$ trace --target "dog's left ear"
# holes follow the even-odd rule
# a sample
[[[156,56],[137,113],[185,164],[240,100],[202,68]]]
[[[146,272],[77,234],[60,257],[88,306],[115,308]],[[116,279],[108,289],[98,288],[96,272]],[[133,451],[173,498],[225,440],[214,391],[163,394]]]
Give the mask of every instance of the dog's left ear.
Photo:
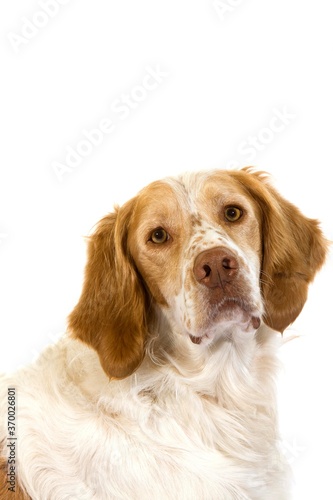
[[[129,224],[135,203],[135,198],[114,212],[108,215],[99,222],[93,235],[89,238],[88,253],[83,290],[78,303],[69,317],[69,328],[73,336],[93,347],[98,353],[102,367],[109,377],[123,378],[129,375],[136,369],[143,359],[147,327],[147,293],[142,283],[127,247],[127,236]]]
[[[265,310],[264,322],[277,331],[283,332],[297,317],[305,304],[307,297],[308,287],[317,272],[323,265],[328,248],[328,242],[324,237],[319,227],[318,221],[305,217],[300,210],[283,198],[269,183],[265,174],[247,169],[235,173],[239,180],[245,188],[257,202],[261,215],[262,253],[261,287]]]

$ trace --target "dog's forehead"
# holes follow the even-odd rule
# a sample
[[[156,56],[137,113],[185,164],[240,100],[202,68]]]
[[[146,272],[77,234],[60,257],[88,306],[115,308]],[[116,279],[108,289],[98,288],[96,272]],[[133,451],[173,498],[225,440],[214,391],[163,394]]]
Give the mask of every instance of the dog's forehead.
[[[228,171],[208,171],[202,172],[186,173],[176,177],[168,177],[160,181],[157,181],[147,186],[140,194],[141,201],[140,205],[146,207],[154,205],[161,210],[168,208],[169,210],[173,208],[178,210],[180,207],[187,212],[194,215],[201,211],[205,204],[209,201],[214,202],[214,200],[223,201],[236,201],[235,197],[242,197],[242,190],[237,180],[231,177]]]
[[[227,198],[240,194],[242,190],[237,180],[231,176],[228,171],[218,170],[201,172],[191,173],[186,173],[173,179],[175,187],[176,183],[182,190],[185,196],[187,197],[195,203],[199,203],[204,200],[208,200],[216,198]],[[170,183],[172,184],[172,179],[170,179]]]

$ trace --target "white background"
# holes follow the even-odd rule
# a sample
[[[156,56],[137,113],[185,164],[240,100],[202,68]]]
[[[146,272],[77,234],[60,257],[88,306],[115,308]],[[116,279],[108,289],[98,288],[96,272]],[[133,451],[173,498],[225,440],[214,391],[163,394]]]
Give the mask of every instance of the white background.
[[[217,9],[212,0],[110,0],[64,0],[51,15],[42,10],[43,0],[17,0],[1,3],[0,155],[0,371],[12,370],[30,361],[66,327],[66,317],[76,303],[81,289],[85,252],[84,236],[103,215],[112,210],[114,203],[122,203],[153,179],[186,171],[252,164],[271,173],[278,189],[307,215],[319,219],[328,238],[333,239],[332,220],[332,128],[333,102],[331,1],[224,0]],[[302,337],[286,344],[280,352],[284,367],[279,384],[280,414],[285,451],[294,469],[296,485],[293,498],[299,500],[332,498],[332,396],[333,390],[332,333],[332,258],[314,282],[302,314],[288,332]],[[114,121],[114,128],[76,167],[59,178],[53,168],[54,162],[65,163],[66,152],[85,139],[83,130],[92,131],[105,117]],[[139,91],[149,67],[165,74],[154,90]],[[125,118],[110,107],[132,93],[134,105]],[[267,131],[277,111],[288,116],[278,131]],[[260,141],[251,156],[244,146],[253,137]]]

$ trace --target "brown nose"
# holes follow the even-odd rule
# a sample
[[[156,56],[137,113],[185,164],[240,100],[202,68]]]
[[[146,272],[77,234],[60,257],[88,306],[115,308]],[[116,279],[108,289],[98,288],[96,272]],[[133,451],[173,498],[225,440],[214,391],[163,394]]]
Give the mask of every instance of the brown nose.
[[[221,246],[222,247],[216,247],[202,252],[196,257],[193,270],[196,280],[209,288],[215,288],[219,287],[222,288],[224,284],[232,281],[238,272],[239,266],[237,259],[233,252],[231,250]]]

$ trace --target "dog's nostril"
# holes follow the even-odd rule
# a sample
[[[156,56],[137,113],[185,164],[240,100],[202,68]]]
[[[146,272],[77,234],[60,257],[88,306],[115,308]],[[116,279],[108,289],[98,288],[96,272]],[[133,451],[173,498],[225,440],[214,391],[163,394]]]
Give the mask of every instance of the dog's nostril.
[[[205,277],[208,277],[211,273],[211,269],[209,265],[205,264],[204,266],[203,264],[203,269],[205,273]]]
[[[222,259],[222,267],[226,270],[236,270],[238,267],[237,261],[234,258],[226,257]]]
[[[228,258],[224,258],[222,261],[222,265],[224,269],[230,269],[232,268],[230,259]]]

